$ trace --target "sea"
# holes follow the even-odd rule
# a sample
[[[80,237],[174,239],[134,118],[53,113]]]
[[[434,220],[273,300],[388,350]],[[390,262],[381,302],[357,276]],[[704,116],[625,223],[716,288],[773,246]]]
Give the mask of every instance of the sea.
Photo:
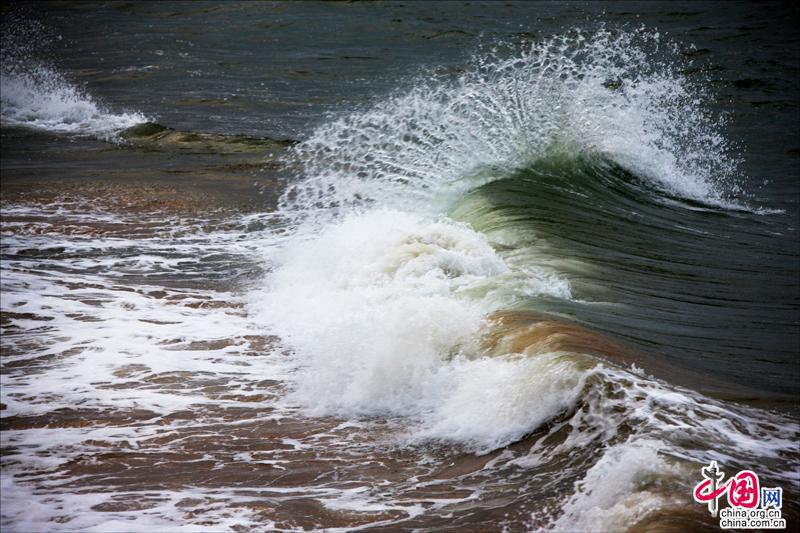
[[[2,12],[0,255],[0,476],[2,529],[9,532],[370,531],[461,532],[582,531],[670,532],[719,531],[719,518],[693,496],[713,460],[727,481],[743,470],[757,474],[761,487],[782,487],[782,515],[789,531],[800,526],[800,10],[795,2],[690,1],[68,2],[5,2]]]

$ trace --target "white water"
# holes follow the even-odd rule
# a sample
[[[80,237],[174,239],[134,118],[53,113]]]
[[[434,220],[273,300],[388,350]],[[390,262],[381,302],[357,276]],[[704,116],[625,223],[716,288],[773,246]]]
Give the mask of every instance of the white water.
[[[208,278],[223,264],[234,275],[237,260],[253,254],[253,246],[237,240],[238,233],[205,234],[201,220],[189,227],[167,220],[157,225],[112,213],[87,213],[75,216],[67,210],[43,210],[35,208],[5,208],[4,217],[21,216],[31,220],[14,229],[8,222],[4,226],[2,271],[2,310],[36,318],[14,318],[3,339],[5,364],[38,359],[52,363],[67,358],[33,377],[28,370],[5,372],[0,379],[4,389],[16,394],[4,394],[5,416],[17,414],[40,414],[59,408],[138,408],[164,413],[205,399],[186,390],[177,396],[143,388],[123,393],[106,386],[121,379],[115,372],[128,369],[131,376],[205,370],[213,362],[215,372],[225,376],[233,394],[241,377],[246,385],[251,379],[241,368],[259,362],[255,360],[243,364],[238,354],[228,360],[226,353],[239,354],[249,348],[245,336],[259,331],[236,307],[241,297],[229,290],[191,289],[191,277]],[[191,349],[192,345],[233,338],[232,349]],[[118,229],[121,235],[97,237],[84,230],[99,226]],[[46,397],[33,400],[23,390],[36,397],[35,391],[46,392]],[[169,288],[171,278],[182,280],[176,288]],[[22,227],[35,228],[36,234],[24,234]],[[138,226],[145,236],[132,236]],[[75,357],[65,357],[72,352],[78,352]]]
[[[297,239],[272,258],[277,264],[264,291],[250,293],[252,319],[276,332],[291,347],[303,368],[293,397],[315,414],[358,415],[406,415],[420,424],[419,435],[474,444],[481,449],[491,449],[514,440],[564,408],[574,397],[575,376],[544,382],[541,372],[546,363],[537,360],[479,359],[479,334],[485,314],[517,297],[569,297],[569,285],[545,269],[529,268],[525,273],[513,272],[482,236],[466,226],[446,220],[431,221],[404,212],[379,210],[353,216],[313,237]],[[506,396],[512,382],[515,393]]]

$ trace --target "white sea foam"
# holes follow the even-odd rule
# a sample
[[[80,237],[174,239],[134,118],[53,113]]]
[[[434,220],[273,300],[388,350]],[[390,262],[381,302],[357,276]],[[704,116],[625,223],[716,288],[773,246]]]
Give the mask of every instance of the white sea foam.
[[[98,512],[96,507],[105,503],[138,500],[143,499],[139,493],[118,494],[112,499],[109,494],[93,492],[65,492],[55,493],[31,490],[27,485],[16,483],[13,477],[4,473],[0,477],[0,496],[2,500],[0,523],[4,530],[31,532],[67,532],[82,531],[102,533],[121,533],[133,531],[145,533],[176,532],[202,532],[210,530],[208,524],[198,524],[186,519],[186,514],[191,508],[180,510],[176,504],[191,497],[202,498],[210,495],[200,490],[164,491],[150,494],[153,504],[145,506],[145,511],[139,508],[124,511]],[[264,530],[274,530],[274,523],[253,517],[248,509],[213,505],[204,507],[203,511],[213,513],[215,520],[214,529],[221,531],[233,530],[245,523],[257,522]],[[70,514],[68,521],[53,519],[60,516],[66,508]]]
[[[798,424],[780,415],[717,402],[699,394],[621,369],[599,364],[583,371],[584,388],[580,397],[581,408],[549,428],[548,434],[565,436],[552,442],[542,438],[526,454],[510,461],[525,469],[534,469],[559,457],[570,457],[563,470],[573,469],[572,460],[581,466],[574,467],[578,478],[557,510],[549,509],[534,514],[535,523],[546,523],[540,529],[551,531],[618,531],[629,527],[655,509],[684,508],[692,505],[689,489],[699,477],[699,468],[712,460],[722,461],[730,471],[758,464],[759,475],[796,487],[798,482],[795,473],[785,471],[780,458],[798,460],[792,444],[800,431]],[[587,468],[585,450],[591,450]]]
[[[33,208],[4,209],[4,216],[24,214],[41,220],[34,235],[7,234],[3,236],[2,286],[2,309],[15,315],[4,328],[3,343],[5,364],[35,360],[62,361],[31,380],[29,368],[4,372],[0,379],[3,389],[4,416],[19,414],[35,415],[59,408],[138,408],[163,413],[202,401],[202,394],[176,394],[143,388],[122,393],[106,386],[119,378],[114,373],[134,364],[137,375],[206,370],[212,360],[216,371],[228,374],[233,392],[238,376],[249,382],[239,355],[249,342],[242,337],[260,332],[237,308],[242,296],[230,291],[162,287],[165,279],[213,276],[214,255],[230,269],[238,258],[255,255],[255,244],[242,241],[239,232],[215,232],[207,235],[202,225],[182,228],[185,233],[179,236],[168,222],[165,237],[149,226],[150,238],[71,236],[67,241],[59,230],[91,224],[131,224],[133,219],[107,213],[81,214],[73,218],[60,209],[55,213]],[[222,339],[236,339],[228,349],[194,349],[190,346]],[[131,277],[136,280],[134,291],[129,285]],[[37,396],[47,390],[46,401]],[[52,233],[42,231],[42,227],[52,227]],[[262,361],[247,361],[246,366]]]
[[[681,498],[658,490],[659,485],[665,485],[665,478],[676,477],[680,471],[657,453],[664,444],[658,441],[645,439],[632,439],[604,451],[599,461],[593,465],[576,485],[576,491],[567,499],[558,518],[546,528],[550,531],[622,531],[628,528],[654,509],[686,502],[686,497]]]
[[[574,386],[538,383],[541,362],[514,360],[475,360],[483,317],[496,306],[514,300],[509,291],[516,276],[480,234],[463,225],[445,219],[431,220],[407,213],[378,210],[352,216],[312,237],[299,238],[274,258],[277,264],[265,291],[251,294],[252,319],[278,333],[296,354],[303,369],[294,398],[315,413],[344,415],[385,414],[406,416],[424,423],[419,430],[433,438],[446,438],[491,447],[517,438],[564,406],[563,395]],[[568,284],[542,271],[518,284],[519,295],[544,294],[569,297]],[[518,378],[520,390],[528,388],[528,395],[503,397],[502,376]],[[484,388],[487,379],[498,386]],[[462,417],[452,416],[460,408]],[[496,414],[507,410],[505,418]]]

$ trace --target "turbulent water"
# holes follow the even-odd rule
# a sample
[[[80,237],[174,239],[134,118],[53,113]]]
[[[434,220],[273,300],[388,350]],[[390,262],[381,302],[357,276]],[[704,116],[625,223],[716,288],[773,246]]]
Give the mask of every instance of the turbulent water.
[[[2,107],[2,526],[10,531],[261,531],[265,530],[664,531],[717,530],[717,522],[691,496],[702,467],[715,459],[727,473],[753,469],[764,486],[784,488],[783,513],[791,529],[800,517],[800,424],[797,417],[800,298],[798,267],[798,40],[791,29],[797,10],[737,4],[725,13],[701,4],[414,4],[160,4],[48,5],[41,13],[14,8],[3,12]],[[80,18],[98,34],[67,28]]]

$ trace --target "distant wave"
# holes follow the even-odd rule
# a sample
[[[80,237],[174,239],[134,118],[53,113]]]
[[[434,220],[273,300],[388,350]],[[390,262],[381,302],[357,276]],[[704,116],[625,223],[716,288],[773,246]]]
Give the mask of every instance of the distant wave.
[[[139,112],[116,113],[95,101],[93,97],[66,79],[64,75],[52,68],[40,65],[21,73],[3,69],[1,80],[0,116],[4,125],[21,126],[57,133],[82,134],[107,139],[119,131],[147,121],[146,117]]]
[[[116,112],[101,104],[90,94],[68,78],[61,70],[39,56],[39,48],[45,47],[53,38],[41,24],[25,17],[15,16],[12,12],[8,29],[4,24],[2,61],[0,65],[0,120],[3,126],[20,126],[57,133],[78,134],[109,140],[119,131],[147,121],[146,117],[138,112]]]

